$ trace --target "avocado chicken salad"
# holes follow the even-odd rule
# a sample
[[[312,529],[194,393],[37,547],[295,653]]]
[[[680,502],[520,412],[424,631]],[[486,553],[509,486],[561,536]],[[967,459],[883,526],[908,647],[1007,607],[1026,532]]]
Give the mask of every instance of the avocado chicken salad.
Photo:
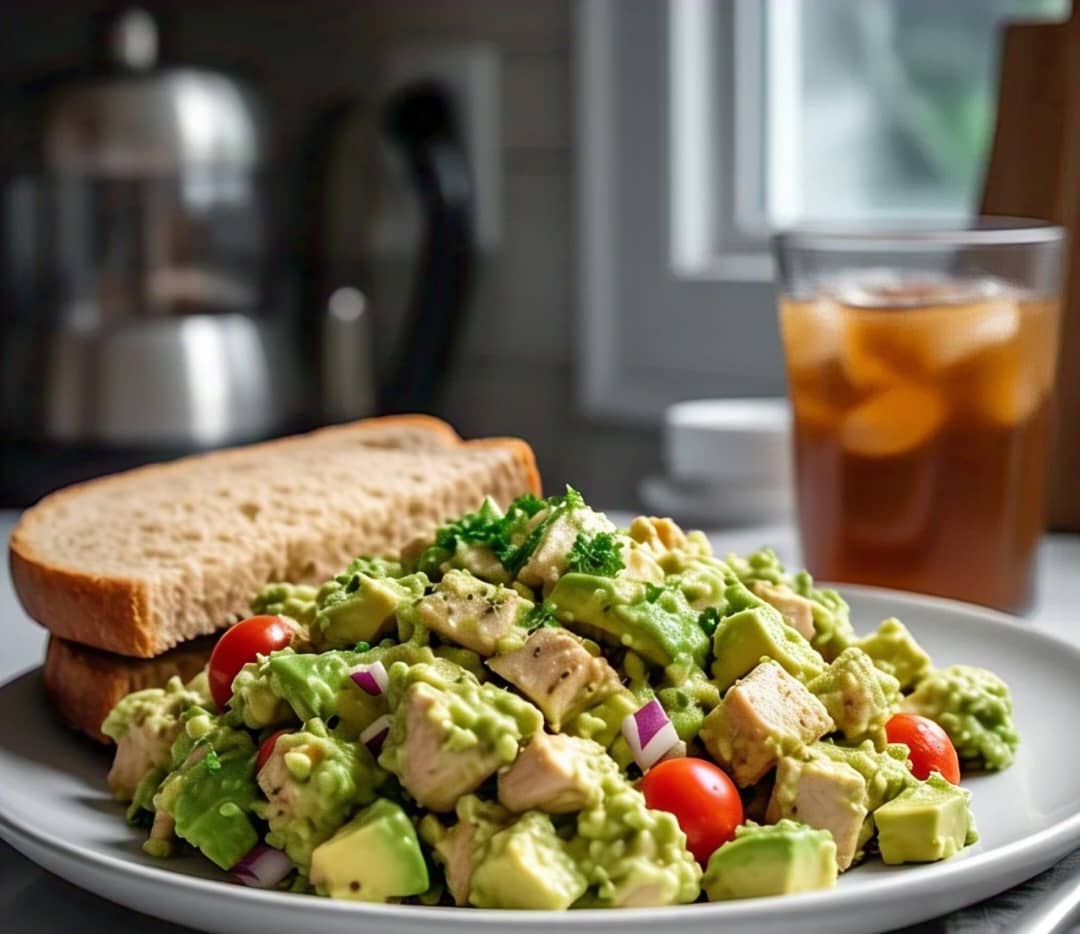
[[[859,637],[841,596],[783,568],[772,550],[719,557],[701,532],[685,533],[669,519],[640,517],[621,530],[571,490],[552,498],[520,497],[504,513],[490,500],[397,558],[361,557],[319,588],[277,582],[253,598],[253,616],[225,631],[202,675],[122,698],[102,726],[118,745],[108,781],[131,823],[149,828],[145,851],[162,858],[190,846],[244,884],[363,901],[521,909],[657,906],[825,889],[858,861],[876,856],[889,864],[945,860],[978,838],[959,770],[1008,767],[1018,744],[1007,686],[985,669],[959,665],[939,669],[896,618]]]

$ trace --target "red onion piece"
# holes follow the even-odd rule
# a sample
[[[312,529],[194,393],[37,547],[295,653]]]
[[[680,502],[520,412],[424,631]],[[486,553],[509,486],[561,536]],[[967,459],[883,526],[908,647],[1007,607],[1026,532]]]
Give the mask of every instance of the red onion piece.
[[[258,843],[231,869],[231,878],[235,881],[251,887],[262,888],[272,888],[282,881],[293,871],[294,867],[288,856],[280,850]]]
[[[677,732],[658,700],[653,699],[637,711],[623,719],[622,732],[630,746],[635,760],[642,769],[646,770],[653,765],[679,742]]]
[[[382,715],[362,731],[359,738],[376,757],[381,750],[390,730],[391,720],[390,715]]]
[[[351,679],[368,694],[374,696],[380,696],[385,693],[388,683],[388,676],[385,668],[379,660],[373,663],[358,666],[351,674]]]

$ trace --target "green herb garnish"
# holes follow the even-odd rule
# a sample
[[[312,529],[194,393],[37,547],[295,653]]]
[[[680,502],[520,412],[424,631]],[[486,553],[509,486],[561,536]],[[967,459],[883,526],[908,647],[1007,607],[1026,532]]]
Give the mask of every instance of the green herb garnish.
[[[561,625],[551,604],[544,602],[533,607],[525,617],[525,626],[529,632],[545,627],[553,628]]]
[[[649,582],[646,582],[645,587],[645,597],[647,602],[651,603],[655,603],[664,592],[666,588],[663,586],[659,586]]]
[[[568,567],[569,571],[612,577],[625,567],[621,554],[622,543],[610,532],[601,532],[590,538],[583,533],[579,533],[568,556]]]
[[[218,755],[212,745],[208,744],[207,751],[204,760],[207,771],[211,773],[215,773],[221,770],[222,764]]]
[[[720,622],[720,614],[718,609],[714,607],[706,607],[700,614],[698,618],[698,623],[700,627],[707,635],[712,636]]]

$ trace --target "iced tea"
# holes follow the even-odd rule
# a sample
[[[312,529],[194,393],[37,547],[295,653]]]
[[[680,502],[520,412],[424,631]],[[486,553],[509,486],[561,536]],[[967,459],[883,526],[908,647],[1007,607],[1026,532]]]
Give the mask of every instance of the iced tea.
[[[909,275],[890,281],[857,276],[819,287],[813,299],[781,298],[780,319],[794,413],[799,517],[806,563],[817,576],[939,594],[1010,610],[1022,609],[1032,595],[1034,555],[1044,522],[1044,484],[1059,312],[1057,299],[1029,295],[992,278],[950,279]]]

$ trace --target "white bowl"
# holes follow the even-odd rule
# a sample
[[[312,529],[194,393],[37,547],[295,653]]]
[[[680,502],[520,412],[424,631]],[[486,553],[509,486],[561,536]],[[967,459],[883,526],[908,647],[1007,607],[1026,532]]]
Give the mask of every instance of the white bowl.
[[[663,432],[664,459],[669,476],[675,481],[716,484],[728,481],[752,481],[756,486],[789,491],[791,483],[790,427],[791,421],[790,406],[784,398],[757,398],[753,399],[707,399],[682,402],[669,407],[665,414]]]

